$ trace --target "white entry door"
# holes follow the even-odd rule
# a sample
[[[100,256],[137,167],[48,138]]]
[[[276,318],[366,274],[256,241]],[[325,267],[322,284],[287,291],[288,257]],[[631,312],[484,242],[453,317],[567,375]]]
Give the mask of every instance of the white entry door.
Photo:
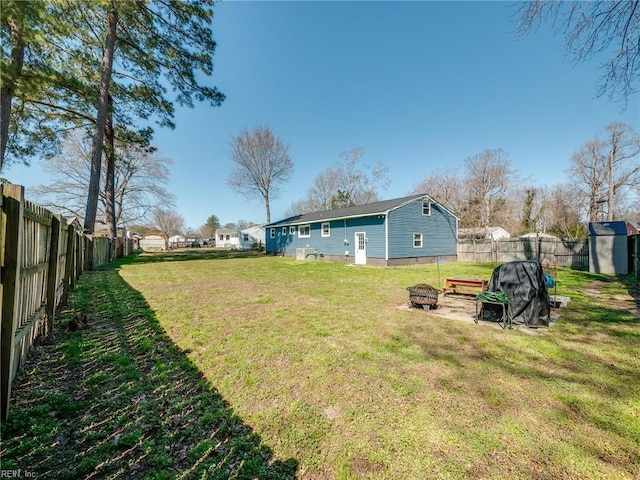
[[[363,232],[355,232],[355,264],[360,265],[366,265],[366,234]]]

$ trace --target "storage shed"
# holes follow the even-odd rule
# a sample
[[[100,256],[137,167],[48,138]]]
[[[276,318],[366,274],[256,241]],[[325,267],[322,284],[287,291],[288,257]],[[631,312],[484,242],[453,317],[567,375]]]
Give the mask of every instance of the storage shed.
[[[613,221],[609,222],[595,222],[589,223],[589,273],[611,274],[616,275],[629,273],[628,267],[629,263],[628,244],[628,237],[630,233],[628,230],[631,226],[625,221]]]
[[[167,250],[168,242],[168,237],[162,232],[156,231],[146,233],[139,241],[139,247],[144,251],[163,251]]]

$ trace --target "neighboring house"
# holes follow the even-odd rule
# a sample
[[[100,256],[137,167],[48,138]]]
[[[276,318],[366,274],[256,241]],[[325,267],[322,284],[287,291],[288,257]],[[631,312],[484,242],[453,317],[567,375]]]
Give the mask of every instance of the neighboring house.
[[[171,248],[177,248],[183,246],[185,246],[187,240],[184,236],[180,235],[174,235],[174,236],[168,238],[169,246]]]
[[[320,257],[362,264],[382,265],[386,266],[436,262],[439,258],[457,260],[457,248],[458,218],[426,194],[420,194],[362,205],[298,215],[266,225],[266,252],[304,259]]]
[[[168,246],[168,238],[165,233],[158,231],[152,231],[142,236],[139,241],[139,248],[144,251],[163,251],[167,250]]]
[[[238,230],[234,229],[220,228],[216,229],[215,238],[215,243],[216,247],[231,249],[240,249],[240,235]]]
[[[181,235],[176,235],[168,238],[169,248],[180,248],[189,247],[200,246],[200,243],[197,238],[193,237],[185,237]]]
[[[250,227],[240,230],[239,238],[240,248],[244,250],[248,250],[256,248],[264,247],[265,243],[265,229],[264,225],[255,225]]]
[[[551,234],[549,234],[542,232],[533,232],[531,233],[524,234],[519,237],[520,238],[527,238],[531,239],[534,238],[552,240],[560,240],[560,238]]]
[[[497,240],[505,238],[510,238],[511,234],[503,228],[499,226],[495,227],[465,228],[459,228],[458,233],[458,239],[472,239],[479,240],[488,239]]]

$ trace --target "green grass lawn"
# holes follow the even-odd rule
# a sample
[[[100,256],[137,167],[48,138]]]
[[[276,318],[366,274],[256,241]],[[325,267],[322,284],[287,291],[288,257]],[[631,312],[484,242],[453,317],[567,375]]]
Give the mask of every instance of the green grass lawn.
[[[489,278],[495,265],[455,263],[409,267],[356,267],[327,261],[307,262],[248,254],[179,251],[168,254],[143,254],[84,276],[59,320],[61,326],[80,311],[88,315],[90,329],[59,333],[54,344],[39,346],[16,383],[10,420],[3,423],[2,468],[33,469],[42,478],[220,478],[303,478],[308,479],[541,478],[628,479],[640,477],[640,318],[613,302],[638,286],[634,276],[616,282],[604,276],[560,269],[557,294],[572,297],[557,323],[535,335],[438,317],[420,310],[401,308],[409,298],[405,287],[425,282],[438,287],[446,276]],[[591,283],[606,282],[599,298],[588,294]]]

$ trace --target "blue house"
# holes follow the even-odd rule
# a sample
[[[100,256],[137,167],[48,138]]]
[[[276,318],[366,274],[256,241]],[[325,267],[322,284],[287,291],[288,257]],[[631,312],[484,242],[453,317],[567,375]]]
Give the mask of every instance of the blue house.
[[[421,194],[344,208],[301,214],[266,225],[266,252],[306,260],[318,257],[364,265],[365,264],[386,266],[431,263],[439,259],[457,260],[457,248],[458,218],[426,194]]]

